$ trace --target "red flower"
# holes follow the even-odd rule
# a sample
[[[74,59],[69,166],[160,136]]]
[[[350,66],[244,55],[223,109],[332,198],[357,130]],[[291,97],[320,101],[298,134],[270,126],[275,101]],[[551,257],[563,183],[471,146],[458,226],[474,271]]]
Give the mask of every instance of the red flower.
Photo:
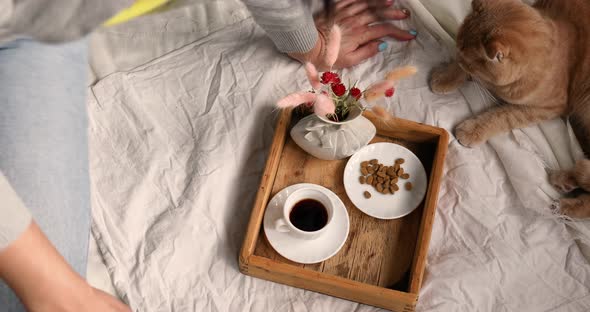
[[[342,84],[333,84],[332,86],[332,90],[336,96],[341,96],[345,94],[346,92],[346,87]]]
[[[324,84],[335,83],[335,82],[337,78],[339,84],[340,80],[337,73],[330,72],[324,72],[321,77],[321,83]]]
[[[350,97],[351,96],[358,100],[359,99],[360,99],[362,93],[361,90],[355,87],[354,87],[349,90]]]
[[[395,91],[393,87],[391,88],[386,90],[385,92],[385,96],[388,97],[392,97],[394,95],[394,91]]]
[[[341,82],[340,78],[337,76],[332,80],[331,84],[340,84]]]

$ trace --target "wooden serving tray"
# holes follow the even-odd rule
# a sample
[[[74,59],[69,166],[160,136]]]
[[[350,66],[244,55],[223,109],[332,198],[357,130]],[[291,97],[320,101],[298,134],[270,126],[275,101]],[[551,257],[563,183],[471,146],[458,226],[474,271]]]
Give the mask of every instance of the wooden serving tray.
[[[393,142],[404,146],[416,154],[423,164],[429,177],[427,193],[419,207],[406,217],[393,220],[379,220],[364,214],[353,205],[345,192],[343,181],[344,168],[348,159],[331,161],[320,160],[308,154],[298,147],[290,137],[289,130],[294,122],[291,111],[284,110],[278,120],[275,134],[266,166],[253,208],[247,232],[239,258],[241,272],[256,277],[395,311],[414,311],[422,281],[441,180],[448,142],[448,135],[446,130],[401,119],[395,119],[386,123],[378,119],[370,112],[365,112],[364,116],[374,123],[378,133],[371,143],[380,142]],[[262,226],[266,205],[274,195],[287,186],[298,183],[314,183],[330,189],[341,198],[347,209],[350,220],[350,230],[347,240],[341,250],[332,258],[317,264],[305,265],[292,262],[279,255],[270,245],[266,239]]]

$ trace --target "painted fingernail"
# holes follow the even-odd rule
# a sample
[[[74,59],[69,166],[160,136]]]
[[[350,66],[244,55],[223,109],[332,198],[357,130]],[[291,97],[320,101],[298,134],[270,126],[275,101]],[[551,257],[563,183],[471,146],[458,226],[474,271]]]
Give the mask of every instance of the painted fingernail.
[[[410,12],[408,9],[403,9],[401,10],[403,14],[404,13],[406,16],[410,16],[411,13]]]
[[[385,50],[388,46],[389,45],[385,42],[383,42],[379,44],[378,49],[381,52]]]
[[[417,31],[412,29],[412,30],[409,31],[409,32],[412,36],[416,37],[418,33],[417,32]]]

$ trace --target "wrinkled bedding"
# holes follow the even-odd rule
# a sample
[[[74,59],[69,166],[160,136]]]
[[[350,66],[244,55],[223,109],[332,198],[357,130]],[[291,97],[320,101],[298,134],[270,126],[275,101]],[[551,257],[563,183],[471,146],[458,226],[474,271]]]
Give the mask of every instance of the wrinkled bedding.
[[[302,67],[279,53],[238,3],[230,9],[234,20],[197,40],[138,67],[100,76],[89,98],[91,168],[93,200],[93,235],[116,292],[137,311],[381,311],[375,308],[241,275],[238,270],[237,257],[273,133],[277,112],[272,103],[287,93],[308,88]],[[480,148],[466,149],[452,139],[449,150],[418,311],[590,311],[590,266],[579,247],[590,244],[587,223],[561,219],[552,213],[549,206],[559,195],[546,182],[544,167],[567,168],[581,155],[563,120],[556,120],[539,127],[516,131],[497,138]],[[456,124],[491,103],[474,83],[444,97],[430,93],[427,84],[428,70],[451,57],[453,21],[466,13],[465,6],[451,4],[452,10],[442,11],[440,2],[408,0],[401,3],[413,9],[412,21],[398,22],[404,27],[416,27],[419,40],[407,43],[391,41],[388,49],[370,61],[342,73],[365,87],[396,66],[414,63],[419,69],[419,74],[398,84],[396,97],[384,104],[398,116],[452,130]]]

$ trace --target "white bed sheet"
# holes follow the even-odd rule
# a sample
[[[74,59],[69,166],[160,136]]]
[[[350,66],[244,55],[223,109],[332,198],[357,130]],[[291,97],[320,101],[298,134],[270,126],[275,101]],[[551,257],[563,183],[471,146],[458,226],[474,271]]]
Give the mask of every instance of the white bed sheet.
[[[278,54],[251,19],[244,18],[196,42],[135,69],[108,75],[91,88],[90,110],[91,162],[93,201],[93,231],[117,292],[137,311],[379,311],[379,309],[244,276],[237,270],[237,256],[269,146],[276,112],[271,105],[284,94],[307,87],[301,67]],[[418,311],[590,311],[590,268],[574,239],[587,239],[582,235],[574,235],[565,222],[545,212],[550,195],[532,192],[523,197],[522,193],[542,186],[524,187],[515,182],[514,173],[530,164],[547,162],[539,153],[527,150],[527,137],[515,132],[478,149],[465,149],[455,141],[451,141],[429,255],[427,271],[418,307]],[[365,86],[396,65],[412,63],[419,67],[419,75],[397,86],[398,97],[386,105],[399,116],[452,130],[454,125],[485,104],[472,85],[450,96],[436,96],[427,89],[428,69],[449,58],[445,50],[451,37],[439,30],[427,1],[405,1],[415,14],[412,23],[421,34],[416,42],[404,43],[390,42],[390,48],[369,62],[347,71],[345,75],[362,79],[361,86]],[[243,7],[236,6],[231,12],[243,15]],[[510,157],[520,153],[534,158]]]

